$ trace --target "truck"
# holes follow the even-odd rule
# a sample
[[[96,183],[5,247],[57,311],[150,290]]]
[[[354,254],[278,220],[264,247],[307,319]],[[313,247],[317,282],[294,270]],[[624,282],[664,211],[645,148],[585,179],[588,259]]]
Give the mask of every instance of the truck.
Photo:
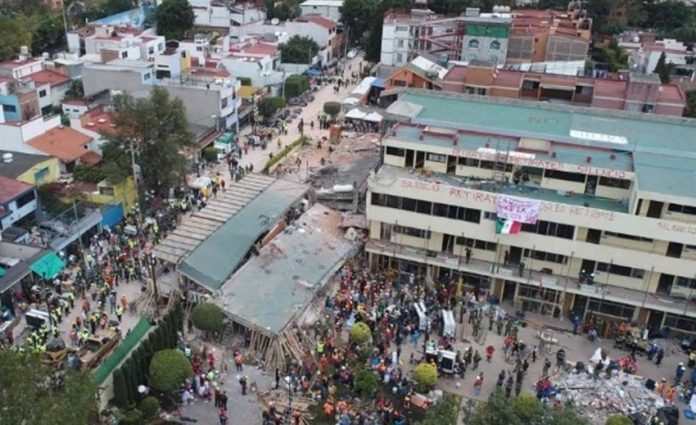
[[[231,132],[226,132],[215,140],[213,146],[217,151],[217,160],[221,161],[237,147],[234,141],[235,135]]]
[[[120,340],[120,333],[110,330],[105,333],[100,335],[94,335],[88,338],[83,346],[79,350],[77,354],[80,359],[83,366],[88,368],[92,368],[99,364],[104,357],[113,350]]]
[[[68,353],[68,349],[64,341],[60,338],[52,338],[46,345],[46,351],[42,353],[40,359],[41,363],[55,367],[60,368],[62,364]]]

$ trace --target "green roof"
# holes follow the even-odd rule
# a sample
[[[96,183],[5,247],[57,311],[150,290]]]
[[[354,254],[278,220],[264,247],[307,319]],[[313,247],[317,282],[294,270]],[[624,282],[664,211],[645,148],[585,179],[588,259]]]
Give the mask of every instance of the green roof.
[[[102,384],[107,378],[118,366],[148,332],[152,326],[146,316],[141,316],[140,320],[131,331],[119,344],[116,348],[106,359],[93,373],[93,378],[98,385]]]
[[[213,290],[218,289],[238,267],[243,261],[251,248],[260,236],[267,231],[296,203],[302,198],[308,189],[305,185],[282,180],[277,180],[233,216],[224,224],[209,236],[183,259],[179,266],[179,271],[190,279]]]
[[[576,148],[589,147],[603,149],[617,153],[629,153],[635,156],[633,168],[637,175],[638,189],[679,196],[696,198],[696,176],[691,171],[696,163],[696,120],[688,118],[591,108],[541,102],[484,97],[413,89],[407,89],[394,104],[389,107],[387,117],[398,120],[408,120],[415,124],[460,129],[500,136],[523,137],[566,143]],[[629,165],[616,163],[612,168],[630,169]]]
[[[253,257],[232,276],[221,289],[222,295],[214,300],[233,320],[247,327],[253,327],[261,331],[275,335],[279,334],[293,318],[302,314],[315,296],[340,267],[353,250],[354,244],[345,238],[338,226],[341,214],[317,203],[284,232],[260,250],[259,255]]]
[[[508,38],[509,27],[506,25],[488,25],[483,23],[479,23],[471,24],[468,23],[466,26],[466,35],[470,36],[481,37],[504,38]]]

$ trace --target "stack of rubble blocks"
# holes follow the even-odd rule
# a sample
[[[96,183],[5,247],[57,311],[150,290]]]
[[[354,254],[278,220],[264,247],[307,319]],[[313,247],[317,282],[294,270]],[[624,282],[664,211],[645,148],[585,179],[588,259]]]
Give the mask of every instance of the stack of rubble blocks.
[[[640,423],[644,423],[655,414],[658,409],[664,406],[664,401],[660,395],[646,387],[647,379],[642,377],[615,370],[608,374],[603,371],[596,381],[590,371],[577,372],[574,368],[567,372],[563,371],[549,377],[555,394],[555,402],[563,403],[570,402],[577,408],[579,412],[593,424],[604,425],[608,417],[615,414],[623,414],[633,418],[641,417]]]

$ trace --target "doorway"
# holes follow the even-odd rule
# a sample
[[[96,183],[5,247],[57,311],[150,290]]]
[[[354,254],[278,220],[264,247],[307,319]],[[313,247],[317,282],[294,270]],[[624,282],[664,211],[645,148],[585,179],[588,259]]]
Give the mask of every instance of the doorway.
[[[666,254],[668,257],[680,258],[682,253],[683,248],[683,244],[672,242],[670,242],[667,249]]]
[[[505,280],[503,293],[502,296],[501,302],[503,302],[509,300],[514,300],[516,286],[516,282]]]
[[[588,275],[592,273],[594,273],[596,265],[596,261],[583,259],[581,266],[581,271],[584,270]]]
[[[456,172],[457,160],[459,159],[455,156],[452,155],[448,156],[447,167],[447,173],[450,174],[455,174]]]
[[[414,156],[414,151],[410,149],[409,148],[406,152],[405,167],[410,168],[414,167],[413,166]]]
[[[589,228],[587,234],[586,238],[586,242],[594,244],[599,244],[601,238],[602,232],[601,230]]]
[[[654,201],[650,201],[649,207],[648,209],[647,216],[653,218],[661,218],[662,213],[663,209],[663,202]]]
[[[424,167],[425,156],[425,152],[421,151],[416,151],[416,158],[415,163],[413,168],[418,169],[419,169]]]
[[[570,315],[572,318],[575,314],[584,322],[584,315],[585,315],[588,298],[587,296],[579,295],[575,295],[572,309]]]
[[[647,327],[649,330],[649,337],[653,337],[655,335],[659,335],[660,330],[664,317],[664,311],[650,310],[648,319],[647,323]]]
[[[663,273],[660,276],[657,289],[657,293],[663,295],[669,295],[674,281],[674,277],[675,276]]]
[[[444,234],[443,237],[442,247],[441,251],[444,252],[451,254],[453,253],[453,250],[455,238],[454,236],[446,234]]]
[[[519,264],[521,260],[522,250],[521,248],[517,247],[511,246],[509,250],[508,263],[509,264]]]
[[[598,180],[598,176],[593,175],[589,175],[587,179],[585,189],[585,194],[590,195],[595,195]]]

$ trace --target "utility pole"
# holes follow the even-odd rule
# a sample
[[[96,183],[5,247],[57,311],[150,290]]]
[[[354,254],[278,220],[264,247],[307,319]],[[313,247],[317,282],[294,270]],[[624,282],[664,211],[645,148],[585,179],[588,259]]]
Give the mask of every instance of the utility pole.
[[[149,252],[147,260],[151,278],[153,286],[154,306],[154,316],[157,317],[159,316],[159,310],[158,305],[159,299],[158,288],[156,278],[156,260],[153,254]]]
[[[142,205],[140,201],[140,194],[139,181],[140,169],[139,165],[135,161],[136,150],[133,138],[129,138],[129,148],[131,159],[131,164],[134,181],[135,188],[136,192],[136,202],[138,221],[140,225],[142,222]]]

